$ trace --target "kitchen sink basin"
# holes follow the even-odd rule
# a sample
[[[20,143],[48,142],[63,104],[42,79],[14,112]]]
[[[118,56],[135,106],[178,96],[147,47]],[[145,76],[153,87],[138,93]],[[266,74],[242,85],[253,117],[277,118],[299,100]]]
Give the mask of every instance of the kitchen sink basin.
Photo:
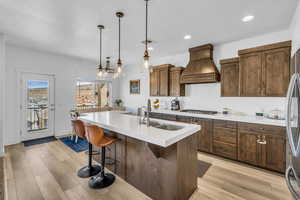
[[[174,131],[179,130],[185,127],[182,126],[179,126],[171,124],[157,122],[155,121],[150,121],[150,126],[156,128],[165,130]],[[145,124],[146,124],[146,122],[142,123]]]

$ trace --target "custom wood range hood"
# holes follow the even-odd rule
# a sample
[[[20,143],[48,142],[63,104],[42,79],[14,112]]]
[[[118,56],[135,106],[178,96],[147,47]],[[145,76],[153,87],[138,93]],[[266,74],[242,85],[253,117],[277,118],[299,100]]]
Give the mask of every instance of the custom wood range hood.
[[[183,84],[191,84],[208,83],[212,83],[219,82],[220,80],[220,74],[213,60],[213,45],[211,44],[207,44],[205,45],[204,45],[192,48],[189,49],[190,55],[190,60],[188,64],[182,74],[180,82]]]

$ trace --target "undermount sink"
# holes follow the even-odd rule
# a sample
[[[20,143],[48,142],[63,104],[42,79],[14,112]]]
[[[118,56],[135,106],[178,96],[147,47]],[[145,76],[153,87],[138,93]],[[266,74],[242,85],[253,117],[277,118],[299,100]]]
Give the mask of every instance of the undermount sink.
[[[174,131],[179,130],[185,127],[182,126],[179,126],[171,124],[157,122],[155,121],[150,121],[150,126],[156,128],[165,130]],[[142,123],[145,124],[147,123]]]

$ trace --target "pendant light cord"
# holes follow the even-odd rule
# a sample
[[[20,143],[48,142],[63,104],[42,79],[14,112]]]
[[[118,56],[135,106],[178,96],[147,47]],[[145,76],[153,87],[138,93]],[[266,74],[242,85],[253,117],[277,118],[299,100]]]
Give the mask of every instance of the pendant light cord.
[[[102,28],[100,28],[100,63],[99,68],[102,69]]]
[[[120,37],[121,33],[120,35],[121,29],[121,19],[120,18],[122,17],[119,17],[119,61],[121,56],[120,54],[121,52],[120,48],[121,50],[121,35]]]
[[[145,0],[146,2],[146,38],[145,43],[146,51],[148,51],[148,1],[150,0]]]

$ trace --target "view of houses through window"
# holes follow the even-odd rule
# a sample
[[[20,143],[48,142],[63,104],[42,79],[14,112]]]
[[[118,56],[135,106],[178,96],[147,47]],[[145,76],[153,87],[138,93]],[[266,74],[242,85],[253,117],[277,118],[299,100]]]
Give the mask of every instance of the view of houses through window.
[[[78,81],[76,85],[76,106],[79,107],[101,107],[108,106],[109,104],[109,100],[110,94],[109,89],[110,91],[110,83],[108,82],[88,82]]]

